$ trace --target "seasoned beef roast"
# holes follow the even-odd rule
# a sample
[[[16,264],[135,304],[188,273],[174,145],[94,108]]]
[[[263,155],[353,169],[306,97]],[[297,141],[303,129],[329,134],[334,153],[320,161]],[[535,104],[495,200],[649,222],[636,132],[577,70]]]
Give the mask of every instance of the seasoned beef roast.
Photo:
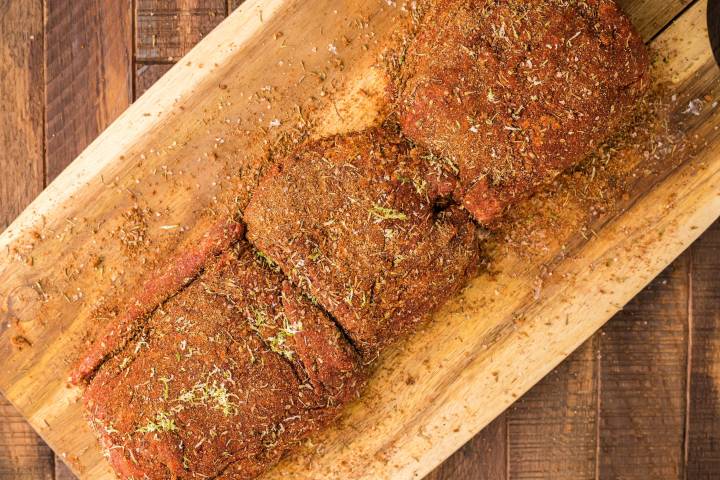
[[[465,212],[453,205],[446,187],[448,176],[435,157],[423,150],[413,147],[399,135],[389,130],[374,128],[362,132],[324,139],[301,146],[296,152],[277,164],[261,182],[244,214],[250,240],[296,284],[332,315],[366,359],[373,358],[381,348],[408,331],[461,289],[476,271],[479,261],[476,227]]]
[[[123,347],[98,368],[85,392],[84,403],[90,420],[113,467],[123,479],[214,478],[219,474],[238,479],[253,478],[271,466],[288,449],[335,418],[344,404],[356,397],[364,379],[358,356],[329,318],[268,265],[246,242],[240,242],[218,257],[212,257],[201,275],[154,311]]]
[[[414,41],[409,48],[402,70],[404,85],[399,93],[397,109],[404,134],[457,167],[461,185],[459,195],[468,211],[481,223],[490,223],[500,215],[505,207],[528,195],[589,154],[620,125],[648,85],[648,53],[640,37],[613,0],[439,0],[424,20]]]

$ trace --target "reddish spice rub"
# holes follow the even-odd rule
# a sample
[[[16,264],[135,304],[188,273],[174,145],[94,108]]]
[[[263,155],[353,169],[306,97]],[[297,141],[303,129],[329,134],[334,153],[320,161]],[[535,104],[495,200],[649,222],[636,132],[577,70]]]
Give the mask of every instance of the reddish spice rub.
[[[189,282],[202,270],[206,262],[214,255],[218,255],[239,239],[244,234],[244,226],[234,221],[223,221],[214,226],[202,239],[197,247],[184,251],[166,265],[157,276],[150,277],[127,304],[120,317],[107,325],[90,348],[80,359],[70,375],[70,382],[76,385],[88,379],[107,357],[123,347],[126,343],[143,324],[146,319],[155,309]]]
[[[381,348],[410,330],[446,300],[459,291],[476,271],[479,261],[476,227],[460,208],[447,205],[447,175],[437,159],[421,149],[413,148],[399,136],[387,130],[372,129],[362,132],[315,141],[305,145],[275,166],[261,182],[244,214],[248,230],[248,239],[331,314],[367,360],[372,359]]]
[[[647,86],[648,55],[642,40],[613,0],[437,0],[435,7],[429,12],[408,52],[401,74],[405,82],[398,100],[399,121],[405,134],[414,141],[447,158],[459,168],[460,194],[464,205],[479,222],[488,223],[500,215],[505,207],[530,194],[542,184],[551,181],[558,173],[582,159],[619,126]]]
[[[141,331],[100,367],[83,395],[87,412],[114,469],[122,479],[215,478],[252,479],[273,465],[286,450],[333,420],[342,406],[357,395],[364,379],[356,354],[328,318],[259,258],[244,241],[219,257],[212,258],[202,275],[155,311]]]

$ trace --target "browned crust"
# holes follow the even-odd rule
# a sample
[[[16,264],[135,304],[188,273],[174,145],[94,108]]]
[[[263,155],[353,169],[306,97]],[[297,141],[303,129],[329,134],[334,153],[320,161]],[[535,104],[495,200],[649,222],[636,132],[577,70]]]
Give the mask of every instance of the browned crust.
[[[336,320],[366,359],[373,358],[381,348],[408,331],[461,288],[477,269],[479,254],[475,227],[466,214],[456,207],[449,206],[452,183],[443,166],[421,149],[414,148],[396,134],[384,129],[371,129],[349,135],[333,137],[306,144],[276,166],[261,182],[244,214],[248,229],[248,239],[273,260],[292,281],[313,296]]]
[[[562,0],[438,0],[436,7],[429,13],[408,53],[402,74],[406,81],[398,101],[399,120],[405,134],[418,143],[458,164],[464,205],[481,223],[489,223],[499,216],[506,206],[528,195],[591,152],[621,124],[646,87],[649,61],[645,46],[630,22],[613,0],[568,1]]]
[[[92,345],[78,361],[70,375],[70,383],[77,385],[88,380],[101,364],[112,354],[122,348],[141,326],[143,321],[160,305],[194,279],[203,268],[210,257],[217,255],[226,250],[244,234],[244,226],[234,221],[222,221],[214,226],[202,239],[197,247],[181,251],[173,258],[169,260],[158,274],[147,279],[127,303],[120,316],[107,325]]]
[[[235,478],[251,478],[273,465],[287,449],[334,420],[342,406],[357,396],[365,378],[358,357],[327,317],[296,291],[280,275],[266,267],[247,243],[241,242],[225,253],[210,260],[197,279],[167,302],[147,319],[143,333],[130,340],[98,369],[83,397],[88,416],[113,467],[121,478],[211,478],[229,471],[237,472]]]

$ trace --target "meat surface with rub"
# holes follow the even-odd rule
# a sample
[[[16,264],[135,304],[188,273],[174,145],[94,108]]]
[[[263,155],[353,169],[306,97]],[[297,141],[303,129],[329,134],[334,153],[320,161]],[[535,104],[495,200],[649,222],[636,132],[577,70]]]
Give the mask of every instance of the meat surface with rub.
[[[96,369],[83,397],[88,416],[114,469],[121,479],[230,478],[239,480],[253,478],[273,465],[289,448],[335,419],[343,405],[357,396],[365,378],[357,355],[334,324],[278,273],[271,270],[246,242],[240,241],[220,255],[208,258],[203,272],[186,287],[160,305],[129,338],[125,338],[122,347]]]
[[[380,349],[411,329],[462,288],[478,269],[479,251],[475,225],[462,209],[449,203],[451,177],[439,161],[423,149],[415,148],[395,132],[376,128],[348,135],[331,137],[304,145],[274,167],[260,184],[244,214],[249,240],[273,260],[293,282],[311,295],[341,326],[365,358],[373,358]]]
[[[401,74],[404,84],[399,94],[397,109],[403,132],[414,141],[453,163],[459,171],[460,186],[458,193],[464,205],[480,223],[492,223],[508,205],[528,195],[589,154],[621,124],[648,85],[648,54],[641,38],[613,0],[438,0],[426,17],[407,53]]]

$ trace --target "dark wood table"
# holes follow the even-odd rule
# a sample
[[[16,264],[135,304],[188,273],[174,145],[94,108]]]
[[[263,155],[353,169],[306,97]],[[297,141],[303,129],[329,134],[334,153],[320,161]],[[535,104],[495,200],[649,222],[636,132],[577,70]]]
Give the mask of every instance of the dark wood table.
[[[432,479],[720,479],[720,222],[716,224],[609,323],[531,391],[428,477]],[[113,120],[235,7],[241,0],[0,0],[0,230],[4,229],[27,204]],[[19,414],[0,397],[0,479],[67,479],[74,478]]]

